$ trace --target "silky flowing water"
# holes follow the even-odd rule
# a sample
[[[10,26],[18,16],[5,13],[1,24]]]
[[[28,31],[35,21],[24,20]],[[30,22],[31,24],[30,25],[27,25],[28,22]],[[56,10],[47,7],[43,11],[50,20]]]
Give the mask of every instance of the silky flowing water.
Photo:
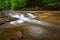
[[[6,18],[1,22],[0,23],[4,22],[4,24],[0,25],[0,27],[3,27],[5,27],[1,29],[1,28],[0,29],[0,40],[9,40],[10,38],[15,32],[20,31],[23,33],[23,39],[21,40],[60,40],[60,30],[54,29],[55,28],[51,28],[44,26],[30,23],[23,23],[16,26],[17,25],[12,25],[8,23],[15,20],[16,20],[18,19],[14,19],[7,17],[5,17],[1,16],[0,18]],[[56,25],[58,25],[59,27],[60,21],[59,23],[60,19],[58,18],[60,18],[59,14],[60,16],[59,12],[57,15],[57,13],[53,13],[43,12],[35,12],[31,11],[34,13],[30,13],[36,15],[37,17],[33,19],[44,21],[42,22],[45,22],[50,23]],[[8,21],[4,20],[6,19],[10,19]],[[27,13],[26,11],[25,13]],[[53,26],[52,25],[52,27],[53,27]]]

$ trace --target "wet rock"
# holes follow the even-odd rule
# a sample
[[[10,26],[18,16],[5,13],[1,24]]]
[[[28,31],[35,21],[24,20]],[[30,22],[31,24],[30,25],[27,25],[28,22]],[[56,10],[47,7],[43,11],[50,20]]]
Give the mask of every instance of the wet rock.
[[[27,23],[23,25],[15,28],[11,28],[16,26],[11,26],[11,25],[8,25],[8,23],[5,25],[2,26],[5,27],[6,29],[0,31],[4,31],[1,33],[1,35],[0,35],[0,40],[6,40],[9,39],[14,33],[18,31],[22,31],[24,36],[23,36],[23,40],[60,40],[60,31],[57,31],[53,29],[45,28],[41,26],[37,26],[32,24]],[[50,13],[49,16],[48,15],[45,15],[46,17],[41,17],[41,16],[43,16],[43,14],[41,16],[38,16],[39,14],[37,14],[37,18],[38,20],[43,20],[43,21],[50,22],[50,23],[53,23],[53,24],[56,23],[56,24],[60,22],[57,22],[58,19],[60,20],[57,16],[55,17],[55,16],[53,16],[51,18]],[[0,23],[5,23],[12,20],[7,17],[7,18],[1,16],[0,20],[2,21]],[[6,27],[10,27],[10,29],[7,28]],[[54,18],[56,21],[54,21]],[[20,38],[18,38],[19,40]],[[40,18],[39,17],[40,17]],[[2,18],[2,19],[1,18]],[[56,18],[56,19],[55,18]],[[58,18],[58,19],[57,18]],[[6,19],[7,19],[7,20]],[[57,20],[56,19],[57,19]],[[1,27],[1,26],[0,26]],[[19,34],[20,35],[20,34]],[[19,37],[20,37],[20,36]]]
[[[14,33],[10,39],[11,40],[21,40],[23,37],[23,35],[21,31],[16,31],[18,32]]]

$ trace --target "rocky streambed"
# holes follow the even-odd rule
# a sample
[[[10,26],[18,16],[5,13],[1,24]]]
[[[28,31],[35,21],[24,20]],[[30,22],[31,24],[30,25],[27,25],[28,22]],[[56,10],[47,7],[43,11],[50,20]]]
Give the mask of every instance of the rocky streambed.
[[[9,22],[17,20],[6,16],[1,12],[0,13],[0,40],[10,40],[11,36],[16,32],[19,31],[21,31],[23,35],[23,39],[21,40],[60,40],[60,30],[59,30],[52,28],[47,27],[35,24],[27,23],[19,24],[18,26],[14,25],[9,24],[11,23]],[[31,14],[33,14],[37,16],[38,17],[34,18],[34,19],[38,20],[49,23],[57,25],[60,25],[60,21],[59,23],[60,19],[60,15],[59,17],[60,13],[56,14],[58,13],[45,12],[33,12],[32,10]],[[24,13],[28,13],[30,12],[26,12]],[[53,26],[52,25],[52,27],[53,27]],[[1,27],[2,27],[2,28],[1,29]]]

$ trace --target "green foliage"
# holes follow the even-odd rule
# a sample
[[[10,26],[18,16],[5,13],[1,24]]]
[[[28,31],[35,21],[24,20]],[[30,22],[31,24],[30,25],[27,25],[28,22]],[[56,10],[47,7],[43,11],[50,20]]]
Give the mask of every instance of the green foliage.
[[[26,5],[32,6],[36,6],[36,5],[43,8],[49,8],[47,9],[52,8],[52,9],[55,8],[53,9],[58,8],[59,10],[60,6],[60,0],[0,0],[0,9],[4,10],[5,9],[10,9],[8,10],[12,9],[10,10],[20,9],[26,6]],[[40,6],[40,4],[41,4],[41,5]],[[28,7],[29,6],[27,6],[27,7]]]
[[[57,0],[57,9],[60,9],[60,0]]]
[[[50,8],[48,7],[52,8],[50,7],[55,8],[57,7],[57,0],[42,0],[42,4],[44,4],[44,7],[47,7]]]
[[[8,9],[9,4],[9,0],[0,0],[0,9]]]
[[[5,5],[1,2],[5,2],[2,0],[0,0],[0,9],[1,9],[5,8],[1,6]]]
[[[27,2],[27,0],[0,0],[0,9],[11,9],[12,10],[20,8],[25,6]]]
[[[35,6],[38,6],[42,8],[45,8],[45,9],[56,9],[59,6],[59,4],[57,0],[31,0],[31,3],[29,3],[31,5],[31,4],[34,4],[32,6],[36,5]],[[58,3],[58,4],[57,3]],[[57,5],[58,5],[58,6]]]
[[[19,1],[15,0],[11,0],[11,8],[12,10],[24,7],[26,4],[27,0],[17,0]]]

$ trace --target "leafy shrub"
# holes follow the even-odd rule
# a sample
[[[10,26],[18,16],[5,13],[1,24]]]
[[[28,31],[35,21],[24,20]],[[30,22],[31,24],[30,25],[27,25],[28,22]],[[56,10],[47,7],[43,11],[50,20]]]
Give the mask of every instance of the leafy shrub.
[[[0,9],[11,9],[12,10],[20,8],[25,6],[27,2],[27,0],[0,0]]]
[[[39,6],[40,8],[53,9],[60,9],[60,0],[0,0],[0,9],[4,9],[2,10],[6,9],[10,9],[13,10],[17,9],[21,9],[21,8],[26,6],[27,4],[27,8],[28,7],[32,6],[31,7],[37,6],[35,7]]]
[[[10,6],[9,1],[9,0],[0,0],[0,9],[9,9],[9,4]]]
[[[26,5],[27,1],[28,0],[17,0],[19,1],[15,0],[11,0],[11,8],[12,10],[24,7]]]
[[[57,9],[60,9],[60,0],[57,0]]]
[[[50,9],[48,8],[52,8],[52,9],[57,7],[57,1],[55,0],[42,0],[42,5],[43,3],[44,7]]]
[[[34,0],[30,0],[30,4],[29,2],[30,6],[37,6],[41,8],[48,9],[57,9],[58,8],[59,10],[60,5],[60,1],[59,3],[60,0]]]

